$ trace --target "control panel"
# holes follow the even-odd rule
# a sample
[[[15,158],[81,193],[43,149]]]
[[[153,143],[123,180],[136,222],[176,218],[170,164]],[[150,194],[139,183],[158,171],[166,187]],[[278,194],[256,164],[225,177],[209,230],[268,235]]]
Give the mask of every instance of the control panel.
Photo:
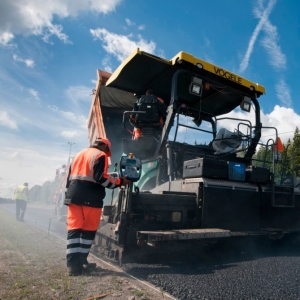
[[[139,180],[141,175],[142,165],[141,166],[141,161],[139,158],[135,157],[133,153],[130,153],[126,156],[121,156],[120,165],[120,172],[122,177],[127,176],[127,178],[131,181],[135,182]]]

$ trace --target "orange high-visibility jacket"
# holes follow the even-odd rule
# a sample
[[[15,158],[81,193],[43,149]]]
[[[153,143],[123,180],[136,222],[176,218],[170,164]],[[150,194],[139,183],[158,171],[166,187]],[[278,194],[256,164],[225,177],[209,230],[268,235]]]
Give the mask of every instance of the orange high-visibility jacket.
[[[66,187],[68,188],[66,194],[64,204],[74,204],[102,208],[103,206],[103,199],[105,196],[105,188],[113,189],[122,185],[122,179],[120,178],[111,176],[108,172],[108,158],[105,152],[100,151],[98,148],[90,147],[79,152],[75,157],[71,165]]]

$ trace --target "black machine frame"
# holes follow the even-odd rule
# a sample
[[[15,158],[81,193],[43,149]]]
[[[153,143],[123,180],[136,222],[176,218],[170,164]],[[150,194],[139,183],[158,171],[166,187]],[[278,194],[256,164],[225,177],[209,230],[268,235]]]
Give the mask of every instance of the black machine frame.
[[[146,191],[137,184],[132,184],[127,188],[121,188],[114,202],[106,206],[103,211],[104,219],[95,239],[94,249],[104,253],[110,257],[121,261],[124,251],[131,249],[164,246],[176,242],[185,246],[188,241],[195,241],[212,238],[223,238],[232,236],[263,235],[280,238],[285,234],[300,232],[300,192],[293,186],[283,185],[274,181],[274,166],[276,158],[273,152],[272,161],[268,162],[273,168],[253,168],[253,159],[257,146],[262,145],[261,138],[262,130],[274,129],[274,138],[269,140],[264,146],[272,149],[278,137],[277,128],[263,127],[260,116],[260,105],[257,98],[264,93],[264,88],[247,82],[243,86],[241,79],[237,82],[225,78],[211,72],[218,69],[214,66],[201,61],[202,69],[191,59],[186,61],[175,57],[172,62],[162,61],[152,55],[138,51],[118,69],[105,86],[121,89],[130,92],[140,93],[147,88],[154,88],[167,98],[169,96],[166,121],[159,135],[151,137],[141,137],[135,140],[123,137],[124,153],[133,153],[142,159],[144,164],[157,161],[155,173]],[[188,145],[176,142],[177,127],[183,124],[177,121],[174,141],[169,140],[170,132],[175,120],[179,115],[210,123],[212,130],[198,129],[213,135],[213,141],[225,141],[233,137],[217,138],[217,123],[225,120],[238,121],[236,132],[240,132],[243,125],[248,133],[238,136],[245,146],[227,153],[216,154],[211,143],[207,145]],[[140,63],[143,55],[149,60],[156,60],[161,64],[166,64],[165,68],[160,65],[157,77],[153,77],[146,83],[133,82],[133,72],[141,72],[139,67],[133,63],[136,59]],[[255,112],[255,121],[253,125],[249,120],[232,118],[224,115],[240,106],[245,96],[250,100]],[[203,94],[196,96],[190,93],[190,81],[196,77],[203,81]],[[229,174],[230,162],[241,166],[236,177],[229,176],[220,178],[220,174]],[[183,169],[190,166],[198,169],[195,177],[184,176]],[[204,84],[212,86],[220,85],[225,97],[219,91],[205,90]],[[126,68],[131,71],[131,83],[122,83],[122,76],[126,77]],[[128,131],[126,120],[131,111],[126,110],[123,115],[123,127]],[[234,99],[227,105],[221,103],[228,98],[227,92]],[[168,95],[165,86],[169,86],[170,90]],[[134,113],[144,113],[135,110]]]

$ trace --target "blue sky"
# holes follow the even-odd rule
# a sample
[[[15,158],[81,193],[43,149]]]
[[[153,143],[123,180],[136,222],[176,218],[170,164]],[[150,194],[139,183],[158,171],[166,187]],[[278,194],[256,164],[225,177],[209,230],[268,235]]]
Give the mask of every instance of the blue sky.
[[[285,1],[281,0],[217,0],[207,1],[199,0],[181,1],[161,0],[143,1],[121,0],[13,0],[1,0],[0,5],[0,64],[0,197],[10,197],[16,185],[27,181],[31,187],[36,184],[42,184],[45,180],[54,178],[55,169],[65,163],[68,157],[70,148],[68,142],[76,143],[72,146],[72,153],[77,152],[88,145],[86,122],[92,98],[92,90],[95,86],[97,68],[113,72],[123,60],[137,47],[145,51],[170,59],[180,51],[184,51],[245,77],[266,87],[266,94],[260,98],[263,126],[276,126],[283,142],[292,137],[296,126],[300,127],[300,90],[299,86],[300,56],[300,4],[298,0]]]

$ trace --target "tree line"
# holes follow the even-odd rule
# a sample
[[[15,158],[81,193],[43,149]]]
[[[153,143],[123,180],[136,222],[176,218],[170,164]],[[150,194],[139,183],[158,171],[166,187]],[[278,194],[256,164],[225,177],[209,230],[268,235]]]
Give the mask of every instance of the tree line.
[[[283,143],[284,152],[274,152],[276,162],[274,166],[275,166],[274,179],[281,181],[290,180],[293,178],[300,177],[300,131],[298,127],[296,127],[293,138],[288,140],[287,143]],[[253,165],[259,167],[268,167],[272,172],[273,168],[272,164],[273,150],[273,146],[268,147],[264,146],[261,146],[253,157]]]
[[[48,203],[48,204],[52,203],[54,195],[59,187],[58,183],[57,181],[49,182],[51,181],[46,181],[42,186],[38,185],[33,186],[29,191],[29,197],[28,201],[32,203],[33,202],[37,202]]]

